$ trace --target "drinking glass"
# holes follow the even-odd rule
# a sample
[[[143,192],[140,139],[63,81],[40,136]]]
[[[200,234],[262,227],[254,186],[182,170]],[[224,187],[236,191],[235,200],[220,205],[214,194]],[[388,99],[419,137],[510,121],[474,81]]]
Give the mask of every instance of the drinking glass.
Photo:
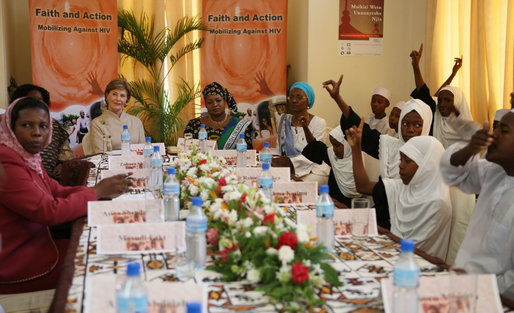
[[[473,272],[467,272],[457,269],[453,269],[450,271],[449,296],[449,312],[468,313],[476,313],[476,308],[478,295],[477,291],[478,281],[478,274]]]
[[[370,200],[363,198],[353,198],[352,201],[352,212],[351,216],[352,232],[352,238],[358,240],[362,240],[368,236],[369,222],[369,214]]]

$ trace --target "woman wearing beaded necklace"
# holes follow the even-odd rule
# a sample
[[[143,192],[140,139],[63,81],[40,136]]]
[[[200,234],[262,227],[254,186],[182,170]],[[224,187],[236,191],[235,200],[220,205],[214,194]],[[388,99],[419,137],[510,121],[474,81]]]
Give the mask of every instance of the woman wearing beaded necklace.
[[[207,110],[207,114],[189,121],[185,129],[184,133],[191,133],[194,138],[198,138],[198,133],[200,129],[200,125],[203,123],[208,134],[208,139],[217,141],[217,149],[222,150],[226,150],[235,149],[239,134],[245,134],[245,140],[249,149],[252,149],[252,141],[253,127],[250,121],[239,118],[233,115],[237,110],[237,104],[232,96],[227,89],[223,87],[217,82],[213,82],[205,87],[202,92]],[[227,114],[225,109],[227,105],[232,114]]]

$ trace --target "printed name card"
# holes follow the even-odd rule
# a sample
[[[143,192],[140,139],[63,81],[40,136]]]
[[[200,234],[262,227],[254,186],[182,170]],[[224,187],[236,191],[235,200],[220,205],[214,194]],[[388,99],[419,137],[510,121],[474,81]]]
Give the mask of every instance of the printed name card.
[[[362,236],[377,236],[378,232],[375,209],[336,209],[334,211],[334,230],[335,236],[350,236],[357,233]],[[314,235],[316,232],[316,224],[317,220],[316,213],[316,209],[312,210],[297,210],[297,224],[311,225],[313,233]]]
[[[193,144],[199,147],[199,140],[197,139],[190,139],[178,138],[177,145],[181,152],[188,151],[190,151]],[[207,144],[209,152],[210,151],[215,150],[217,146],[217,141],[211,140],[207,140]]]
[[[133,155],[144,156],[143,152],[145,144],[131,144],[130,146],[132,156]],[[162,143],[151,143],[152,147],[157,146],[159,146],[159,151],[161,155],[165,155],[166,153],[164,143],[160,142]]]
[[[103,179],[121,174],[125,174],[129,172],[133,174],[130,176],[133,180],[133,184],[132,189],[143,189],[147,187],[148,183],[148,171],[143,169],[133,169],[129,170],[125,169],[115,169],[111,170],[107,170],[101,171],[101,179]]]
[[[258,178],[261,174],[263,168],[253,167],[247,167],[243,168],[235,168],[236,173],[238,178],[240,182],[249,183],[251,185],[258,184]],[[274,184],[281,182],[290,182],[290,169],[287,167],[270,167],[269,171],[273,179]]]
[[[112,224],[149,223],[161,222],[161,212],[162,210],[161,199],[155,200],[130,200],[108,201],[92,201],[88,202],[88,226],[94,226]]]
[[[317,201],[317,194],[318,186],[317,182],[279,182],[273,184],[273,190],[272,188],[273,197],[277,203],[289,204],[296,203],[312,203]]]
[[[226,165],[231,166],[236,166],[237,162],[237,151],[235,150],[215,150],[211,151],[211,156],[215,156],[222,157],[226,160]],[[247,162],[247,166],[252,167],[250,166],[255,166],[257,165],[256,150],[247,150],[246,156]]]
[[[109,156],[109,162],[108,160],[109,166],[109,170],[123,169],[128,170],[140,169],[144,169],[144,157],[142,156],[131,155],[129,156]]]
[[[168,252],[185,251],[185,222],[180,221],[178,222],[154,223],[113,224],[111,225],[98,225],[97,250],[97,254],[129,254],[152,253]]]
[[[450,274],[427,277],[421,276],[418,292],[419,299],[418,312],[450,312],[461,313],[482,312],[499,313],[503,312],[501,304],[495,274],[463,274],[459,275]],[[393,282],[392,278],[381,279],[382,294],[385,312],[392,313],[392,306]]]
[[[206,285],[201,283],[197,284],[191,281],[185,282],[174,282],[144,281],[143,283],[147,291],[149,304],[148,313],[174,312],[175,313],[186,313],[186,303],[191,302],[198,302],[202,303],[202,312],[207,312],[207,308],[208,290]],[[98,275],[88,276],[86,283],[86,288],[84,306],[85,313],[94,313],[99,312],[112,313],[116,313],[116,282],[118,281],[115,276],[111,275]],[[124,267],[121,271],[125,270]]]

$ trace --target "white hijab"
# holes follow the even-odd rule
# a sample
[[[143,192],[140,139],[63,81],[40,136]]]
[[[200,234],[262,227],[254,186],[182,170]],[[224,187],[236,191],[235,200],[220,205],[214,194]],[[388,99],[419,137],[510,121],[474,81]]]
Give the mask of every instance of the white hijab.
[[[429,134],[432,121],[432,112],[429,106],[419,99],[411,99],[405,103],[400,116],[398,128],[398,139],[387,135],[380,135],[379,152],[380,173],[381,179],[388,178],[393,178],[391,179],[399,178],[399,172],[400,156],[399,152],[400,148],[405,142],[401,134],[401,124],[403,119],[406,114],[412,111],[416,111],[420,115],[423,120],[423,126],[421,136],[426,136]]]
[[[435,138],[431,136],[418,136],[411,139],[401,147],[400,151],[414,161],[419,167],[407,186],[399,179],[387,179],[383,180],[386,192],[391,221],[391,232],[396,235],[405,238],[413,239],[419,248],[432,255],[445,259],[448,247],[451,222],[451,201],[448,187],[443,181],[439,168],[440,159],[444,151],[442,144]]]
[[[357,192],[353,172],[352,151],[350,145],[346,140],[340,126],[338,126],[328,134],[344,146],[344,156],[342,159],[338,159],[333,150],[333,147],[328,148],[327,152],[330,160],[332,171],[336,180],[339,189],[343,195],[349,198],[361,197],[361,194]]]
[[[460,134],[452,127],[451,123],[454,118],[453,113],[447,117],[443,117],[440,113],[438,107],[434,114],[434,121],[433,136],[437,138],[442,143],[445,148],[457,142],[461,141],[470,140],[469,135]],[[453,86],[444,86],[439,92],[446,90],[450,92],[454,95],[454,106],[459,112],[459,119],[466,121],[472,121],[473,119],[471,115],[470,108],[463,92],[460,88]]]

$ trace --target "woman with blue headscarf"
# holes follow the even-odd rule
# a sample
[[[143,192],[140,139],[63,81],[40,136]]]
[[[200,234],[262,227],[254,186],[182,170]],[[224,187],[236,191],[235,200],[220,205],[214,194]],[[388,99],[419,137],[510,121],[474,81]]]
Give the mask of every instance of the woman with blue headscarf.
[[[326,120],[308,113],[308,109],[312,108],[314,103],[315,97],[313,89],[308,83],[302,82],[296,82],[291,86],[288,97],[291,114],[282,114],[280,121],[278,130],[279,136],[279,147],[281,155],[286,156],[290,159],[294,167],[296,177],[305,180],[314,180],[326,183],[328,176],[329,169],[326,164],[318,165],[310,161],[301,153],[307,144],[306,137],[302,126],[305,121],[309,129],[316,140],[321,141],[325,138]],[[313,177],[306,177],[313,173]]]

